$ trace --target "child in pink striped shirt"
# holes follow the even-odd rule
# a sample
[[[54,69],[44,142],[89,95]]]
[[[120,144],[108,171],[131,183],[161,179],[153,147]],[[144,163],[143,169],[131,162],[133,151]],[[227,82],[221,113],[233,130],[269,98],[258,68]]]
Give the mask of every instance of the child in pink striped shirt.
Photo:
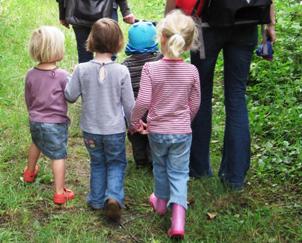
[[[178,10],[172,12],[158,25],[159,37],[161,44],[161,50],[164,56],[162,60],[151,62],[145,64],[142,73],[139,92],[133,112],[131,121],[133,129],[142,133],[148,133],[148,137],[150,145],[153,160],[154,190],[149,199],[151,205],[156,213],[163,215],[167,212],[167,207],[172,207],[172,220],[168,235],[173,238],[184,238],[185,215],[187,207],[187,184],[189,177],[189,159],[192,136],[191,123],[199,108],[200,102],[200,84],[199,75],[196,67],[183,61],[180,55],[184,52],[195,47],[197,36],[197,30],[194,22],[191,17],[185,15]],[[142,117],[148,110],[147,125],[141,121]]]

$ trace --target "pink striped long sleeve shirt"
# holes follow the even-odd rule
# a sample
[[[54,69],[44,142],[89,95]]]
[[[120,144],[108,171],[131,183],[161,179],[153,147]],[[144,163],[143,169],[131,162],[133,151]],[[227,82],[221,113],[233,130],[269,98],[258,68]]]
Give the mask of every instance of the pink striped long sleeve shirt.
[[[169,134],[187,134],[192,132],[191,127],[191,122],[195,116],[199,108],[200,102],[200,86],[199,73],[194,65],[186,63],[180,59],[165,59],[167,58],[154,62],[146,63],[143,68],[141,77],[139,93],[132,114],[132,125],[135,129],[139,128],[139,121],[148,110],[147,123],[147,130],[152,133]]]

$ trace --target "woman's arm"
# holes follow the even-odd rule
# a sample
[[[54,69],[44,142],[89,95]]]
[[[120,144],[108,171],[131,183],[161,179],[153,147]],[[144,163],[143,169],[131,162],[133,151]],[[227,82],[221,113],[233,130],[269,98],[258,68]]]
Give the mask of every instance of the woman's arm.
[[[274,43],[276,40],[276,34],[275,30],[276,20],[274,4],[272,3],[270,10],[270,18],[271,22],[266,26],[266,30],[268,35],[270,38],[272,43]]]
[[[125,22],[129,24],[133,24],[135,22],[135,18],[133,14],[132,14],[128,5],[128,4],[127,0],[116,0],[117,3],[120,8],[123,18],[124,22]]]
[[[64,0],[55,0],[58,2],[59,10],[59,19],[61,24],[67,28],[69,28],[69,24],[66,22],[65,17],[65,12],[66,10],[64,4]]]
[[[168,14],[171,10],[175,9],[176,5],[176,0],[166,0],[165,15]]]

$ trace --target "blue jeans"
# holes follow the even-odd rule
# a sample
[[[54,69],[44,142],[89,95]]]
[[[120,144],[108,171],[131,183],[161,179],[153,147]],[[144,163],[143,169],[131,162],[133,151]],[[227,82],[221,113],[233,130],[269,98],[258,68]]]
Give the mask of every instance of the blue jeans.
[[[75,35],[77,44],[78,58],[78,62],[80,63],[87,62],[93,59],[93,53],[86,50],[86,42],[88,38],[89,34],[91,30],[91,27],[85,26],[73,26],[73,28]],[[115,6],[116,4],[113,6],[112,19],[118,21],[117,6]]]
[[[90,191],[87,197],[87,202],[92,208],[99,209],[104,207],[106,200],[110,198],[115,200],[119,203],[121,207],[124,207],[124,180],[126,167],[127,165],[125,147],[125,133],[122,133],[110,135],[99,135],[83,132],[84,140],[85,144],[90,156],[91,171],[90,180]]]
[[[150,133],[148,136],[150,145],[153,162],[154,186],[154,192],[156,197],[164,200],[168,200],[168,206],[173,203],[181,205],[187,210],[187,184],[189,177],[189,161],[190,149],[192,138],[192,134],[186,134],[174,135]]]
[[[201,105],[197,115],[192,124],[193,134],[190,161],[190,173],[191,177],[211,176],[212,172],[210,164],[210,149],[209,149],[211,134],[212,106],[213,82],[213,78],[215,66],[219,52],[223,49],[224,67],[224,89],[226,118],[225,123],[223,152],[219,175],[222,180],[232,186],[237,187],[243,187],[245,176],[250,164],[250,138],[248,114],[245,96],[247,81],[252,55],[257,42],[257,26],[251,25],[240,26],[221,28],[204,28],[204,35],[206,59],[201,60],[198,52],[191,52],[191,61],[199,70],[201,86]]]

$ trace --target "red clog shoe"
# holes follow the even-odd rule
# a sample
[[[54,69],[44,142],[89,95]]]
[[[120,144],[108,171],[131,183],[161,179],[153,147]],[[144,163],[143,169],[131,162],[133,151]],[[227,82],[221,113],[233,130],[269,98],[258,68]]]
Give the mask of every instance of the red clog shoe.
[[[34,182],[37,176],[39,170],[39,166],[37,165],[36,164],[34,172],[29,171],[27,165],[24,169],[23,174],[23,181],[27,183],[31,183]]]
[[[64,189],[64,193],[62,194],[55,193],[53,197],[53,201],[54,203],[59,205],[64,204],[69,200],[75,199],[74,198],[74,192],[72,190],[65,188]]]

